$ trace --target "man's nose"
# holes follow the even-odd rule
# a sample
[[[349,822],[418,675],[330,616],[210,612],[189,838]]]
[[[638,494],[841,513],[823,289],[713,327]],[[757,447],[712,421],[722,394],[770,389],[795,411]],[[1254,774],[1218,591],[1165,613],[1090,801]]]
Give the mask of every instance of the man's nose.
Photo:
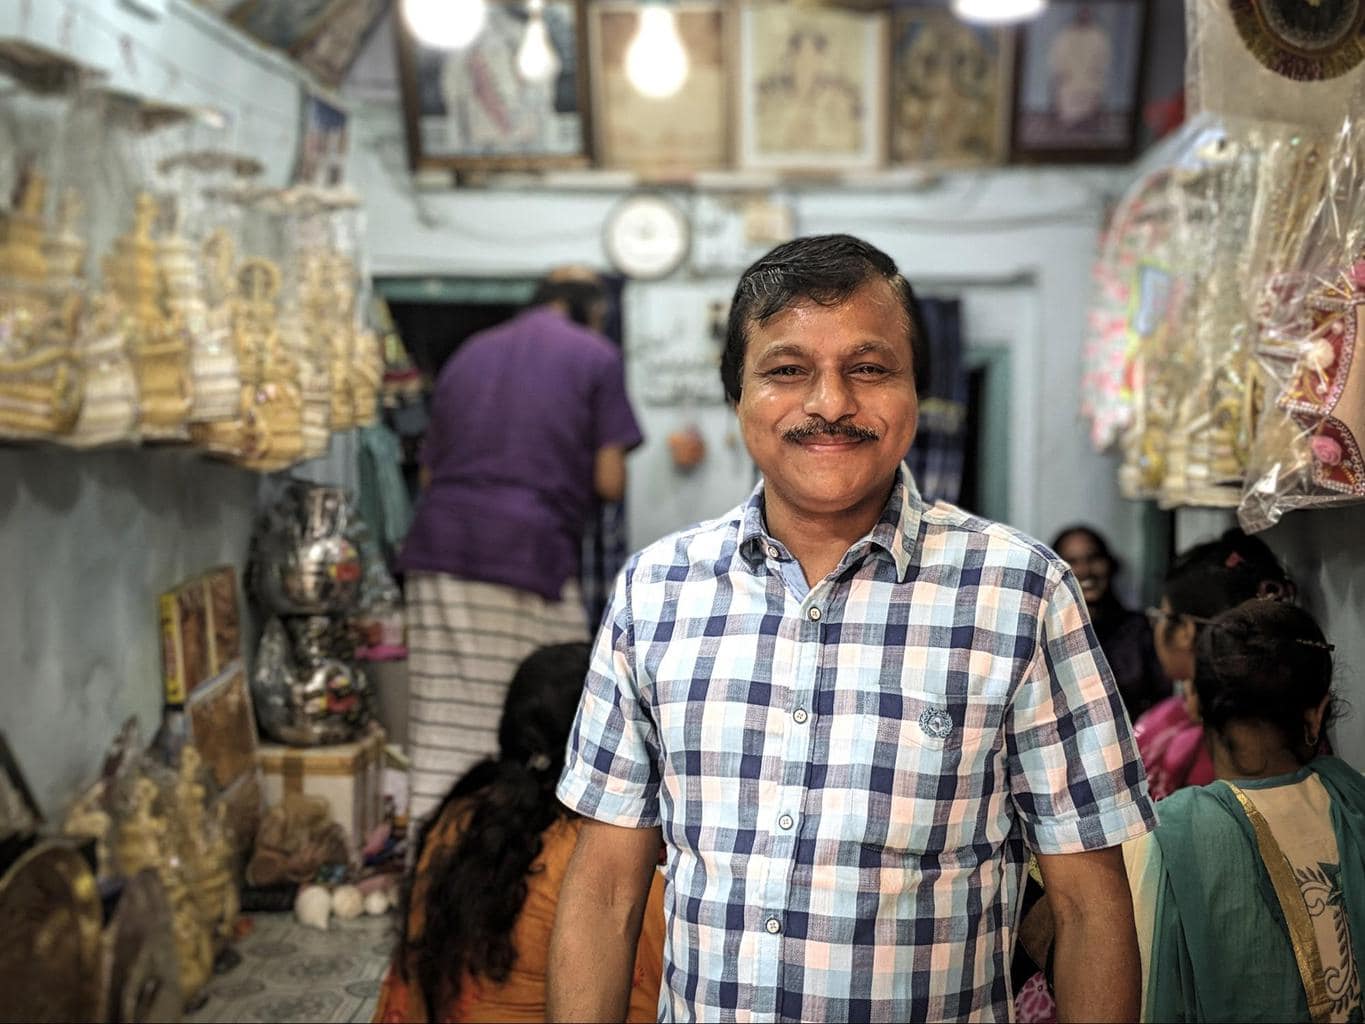
[[[842,374],[821,372],[814,375],[807,393],[803,410],[809,415],[818,416],[827,422],[834,423],[855,412],[857,407],[852,391]]]

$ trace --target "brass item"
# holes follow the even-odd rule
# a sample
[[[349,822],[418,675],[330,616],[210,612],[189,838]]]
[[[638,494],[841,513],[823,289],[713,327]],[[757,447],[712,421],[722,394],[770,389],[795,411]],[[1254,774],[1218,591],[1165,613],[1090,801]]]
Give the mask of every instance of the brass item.
[[[71,845],[58,841],[43,841],[20,857],[0,878],[0,932],[6,939],[0,950],[0,1020],[81,1022],[99,1020],[101,996],[101,906],[94,878],[86,862]]]

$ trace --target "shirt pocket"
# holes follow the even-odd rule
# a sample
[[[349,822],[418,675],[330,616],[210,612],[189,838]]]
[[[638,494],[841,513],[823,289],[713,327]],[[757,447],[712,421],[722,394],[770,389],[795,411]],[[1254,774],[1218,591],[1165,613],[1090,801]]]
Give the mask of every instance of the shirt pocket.
[[[992,755],[1003,710],[989,695],[979,692],[961,696],[907,688],[860,691],[842,728],[850,734],[848,813],[839,827],[840,839],[862,845],[860,860],[894,867],[909,858],[950,854],[972,847],[987,816],[981,803],[1000,787],[986,777],[994,773]]]

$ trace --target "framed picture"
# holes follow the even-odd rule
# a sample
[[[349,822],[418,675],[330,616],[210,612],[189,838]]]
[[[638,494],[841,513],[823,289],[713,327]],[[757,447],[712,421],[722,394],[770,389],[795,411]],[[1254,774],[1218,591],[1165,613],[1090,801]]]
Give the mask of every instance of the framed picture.
[[[965,24],[943,7],[918,5],[893,8],[891,27],[891,81],[889,154],[891,163],[963,166],[1002,163],[1007,161],[1012,88],[1013,40],[1011,30]]]
[[[671,98],[657,99],[644,96],[626,79],[625,53],[636,32],[642,5],[628,0],[602,0],[589,8],[589,50],[593,71],[591,84],[595,158],[602,167],[632,170],[650,180],[677,180],[698,171],[728,167],[731,160],[730,97],[730,6],[722,0],[681,0],[674,5],[679,33],[688,54],[689,72],[683,88]]]
[[[881,165],[884,159],[887,44],[886,17],[812,5],[744,5],[739,12],[737,92],[740,166],[756,169],[821,172],[871,169]]]
[[[348,114],[338,105],[305,88],[302,92],[302,114],[297,153],[291,183],[323,187],[335,187],[340,185],[344,178],[348,146]]]
[[[560,66],[558,73],[545,81],[528,81],[518,72],[516,59],[528,19],[527,4],[518,0],[490,0],[484,28],[470,46],[453,52],[427,47],[414,40],[394,5],[400,79],[411,167],[415,169],[442,167],[463,171],[524,170],[584,166],[589,160],[591,139],[587,63],[583,57],[586,23],[584,5],[570,0],[545,0],[543,18]]]
[[[1012,154],[1015,160],[1039,162],[1126,162],[1136,155],[1147,16],[1146,0],[1053,0],[1039,17],[1018,31],[1014,112],[1012,130]]]

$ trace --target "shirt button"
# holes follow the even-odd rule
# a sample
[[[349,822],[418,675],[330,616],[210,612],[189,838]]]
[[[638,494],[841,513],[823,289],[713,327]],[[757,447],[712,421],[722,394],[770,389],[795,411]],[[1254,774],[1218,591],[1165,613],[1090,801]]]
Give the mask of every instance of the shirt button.
[[[806,710],[802,708],[798,708],[793,713],[793,719],[798,724],[805,724],[808,719],[808,714]]]
[[[767,549],[767,554],[770,558],[777,559],[780,557],[779,550],[774,546],[769,546]]]
[[[821,618],[821,612],[819,607],[811,607],[808,612],[808,618],[812,621],[819,621]]]
[[[779,920],[775,917],[770,917],[765,923],[765,930],[770,934],[777,935],[780,931],[781,926]]]
[[[779,827],[784,830],[790,830],[794,824],[794,820],[792,816],[788,814],[783,814],[778,820]]]

